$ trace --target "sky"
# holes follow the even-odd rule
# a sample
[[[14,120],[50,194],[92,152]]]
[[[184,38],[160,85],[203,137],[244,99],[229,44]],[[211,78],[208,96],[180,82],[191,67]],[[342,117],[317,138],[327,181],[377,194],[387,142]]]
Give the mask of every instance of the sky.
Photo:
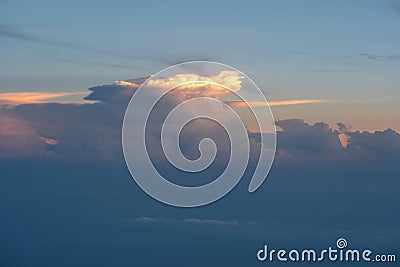
[[[148,76],[174,63],[191,60],[213,60],[231,65],[250,75],[257,83],[270,101],[297,99],[319,99],[328,100],[324,104],[275,109],[275,116],[280,119],[295,117],[299,113],[309,122],[327,121],[332,125],[340,121],[359,130],[383,130],[389,127],[399,130],[398,110],[400,54],[398,50],[400,39],[398,32],[400,22],[399,1],[344,1],[325,3],[318,1],[307,1],[300,3],[289,1],[261,1],[249,4],[222,1],[193,4],[182,2],[155,3],[151,1],[138,2],[126,1],[116,1],[112,5],[107,2],[75,1],[2,1],[0,10],[1,66],[0,92],[29,91],[52,92],[81,92],[94,85],[111,83],[115,81]]]
[[[3,0],[0,6],[0,266],[262,266],[255,254],[266,244],[276,249],[307,248],[323,249],[335,245],[337,238],[346,238],[350,248],[367,248],[379,253],[395,254],[400,259],[399,173],[400,145],[400,75],[400,1],[259,1],[251,3],[228,1],[177,2],[125,1],[17,1]],[[176,105],[193,97],[226,97],[225,85],[237,92],[246,91],[246,78],[235,72],[227,77],[225,72],[197,76],[190,72],[166,77],[153,76],[151,87],[146,78],[169,66],[191,60],[209,60],[231,65],[250,77],[258,86],[269,102],[277,130],[275,158],[267,178],[257,191],[250,194],[248,188],[260,156],[262,138],[271,138],[271,132],[248,128],[250,156],[242,179],[230,193],[212,204],[195,208],[180,208],[163,204],[147,195],[133,180],[124,158],[122,143],[123,119],[130,100],[145,85],[156,93],[185,80],[189,84],[177,87],[162,100],[146,126],[149,155],[158,172],[174,183],[190,186],[208,183],[221,175],[231,157],[225,131],[209,121],[197,121],[182,130],[178,145],[189,160],[200,156],[199,142],[208,137],[215,141],[218,152],[210,167],[192,176],[167,162],[160,143],[160,123]],[[224,98],[223,103],[239,113],[243,112],[243,102]],[[251,101],[246,104],[255,108],[266,107],[261,101]],[[206,87],[201,82],[218,81],[220,85]],[[288,266],[308,266],[308,263],[284,263]],[[132,149],[130,156],[142,159],[140,153]],[[398,262],[372,265],[381,266],[397,266]],[[336,266],[340,264],[327,262],[323,265]],[[360,263],[347,263],[349,267]]]

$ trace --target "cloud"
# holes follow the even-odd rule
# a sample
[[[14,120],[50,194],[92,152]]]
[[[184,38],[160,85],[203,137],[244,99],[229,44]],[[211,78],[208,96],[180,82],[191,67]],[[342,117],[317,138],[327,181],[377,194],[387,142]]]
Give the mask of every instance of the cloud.
[[[348,141],[347,150],[357,155],[364,157],[376,157],[380,156],[385,158],[394,159],[400,157],[400,134],[391,129],[388,129],[383,131],[377,131],[373,133],[369,132],[363,132],[357,131],[353,132],[347,131],[346,134],[348,137]]]
[[[376,61],[381,60],[398,60],[400,59],[400,55],[382,55],[367,53],[360,53],[359,55],[368,59]]]
[[[346,132],[350,130],[344,123],[339,123],[341,122],[337,123],[338,128],[339,126],[339,131],[342,132]]]
[[[284,159],[292,159],[300,162],[305,160],[322,161],[328,160],[333,162],[346,160],[357,161],[380,160],[393,160],[400,156],[400,134],[391,129],[383,131],[367,132],[353,131],[348,127],[342,123],[338,123],[339,130],[332,129],[328,124],[321,122],[312,125],[307,123],[300,119],[289,119],[287,120],[277,121],[276,124],[283,130],[278,133],[278,139],[277,152],[278,158]]]
[[[157,217],[155,218],[143,216],[141,216],[133,220],[134,223],[170,223],[175,222],[175,220],[170,218],[163,218]]]
[[[93,161],[106,160],[112,162],[118,161],[121,157],[121,135],[120,131],[122,123],[123,113],[124,107],[106,105],[102,103],[86,104],[34,103],[33,104],[7,105],[0,106],[0,137],[2,149],[0,151],[0,157],[13,157],[18,155],[23,156],[46,157],[50,156],[72,161],[88,160]],[[48,139],[58,140],[57,143]]]
[[[387,129],[383,131],[368,132],[366,131],[361,132],[359,131],[352,131],[351,128],[342,123],[336,123],[339,128],[339,133],[342,139],[345,144],[347,154],[355,154],[361,157],[370,157],[379,155],[383,157],[395,158],[396,156],[400,156],[400,134],[392,129]]]
[[[183,220],[183,223],[193,224],[208,225],[213,225],[230,226],[240,226],[240,223],[236,220],[228,221],[224,220],[206,219],[195,219],[191,218],[193,219],[187,219]]]
[[[131,79],[124,81],[117,81],[110,85],[106,85],[94,86],[88,89],[91,93],[83,99],[95,101],[100,101],[104,103],[123,105],[125,105],[125,107],[136,90],[140,85],[148,79],[148,77],[141,77],[143,78]]]
[[[173,98],[183,99],[187,99],[200,96],[217,98],[228,94],[231,92],[226,88],[229,88],[234,91],[239,91],[241,88],[241,80],[243,77],[239,76],[237,72],[223,71],[217,75],[211,76],[203,76],[195,74],[181,74],[165,78],[154,78],[148,81],[148,85],[153,88],[167,89],[174,88],[171,94]],[[131,97],[139,86],[146,81],[149,77],[133,79],[123,81],[117,81],[110,85],[95,86],[88,89],[93,92],[84,99],[91,100],[96,100],[110,103],[121,102],[128,102]]]
[[[196,74],[180,74],[165,78],[153,78],[147,82],[147,85],[152,88],[156,88],[165,89],[174,88],[173,93],[175,98],[186,99],[197,97],[208,97],[217,98],[228,95],[230,94],[230,90],[236,92],[241,89],[241,80],[244,78],[236,72],[232,71],[221,71],[219,74],[211,76],[203,76]],[[94,92],[84,99],[93,100],[98,100],[106,102],[113,102],[123,100],[129,100],[132,95],[139,86],[146,81],[149,77],[146,78],[132,79],[124,81],[117,81],[110,85],[96,86],[88,89]]]
[[[15,105],[18,104],[23,104],[42,103],[49,102],[53,99],[53,102],[65,102],[67,101],[62,101],[62,97],[70,96],[83,95],[87,94],[87,92],[10,92],[8,93],[0,93],[0,105],[9,104]]]
[[[202,76],[195,74],[185,74],[177,75],[167,78],[154,78],[148,82],[149,86],[156,88],[161,88],[166,89],[175,87],[175,96],[181,99],[187,99],[197,97],[204,97],[221,98],[230,94],[230,91],[225,88],[226,87],[237,93],[241,88],[241,77],[237,72],[223,71],[217,75],[211,76]],[[127,102],[134,93],[137,88],[150,77],[134,79],[123,81],[117,81],[110,85],[95,86],[88,89],[93,92],[84,99],[90,100],[94,100],[106,102],[116,102],[123,101]],[[327,100],[315,99],[295,99],[293,100],[271,101],[267,102],[269,106],[282,106],[321,103],[327,102]],[[234,108],[265,106],[265,102],[250,101],[246,102],[235,100],[226,100],[225,103]]]
[[[10,38],[21,41],[45,45],[48,45],[56,47],[69,49],[77,51],[88,52],[94,54],[98,54],[102,56],[110,56],[123,59],[130,58],[140,60],[158,62],[170,65],[171,61],[176,61],[177,56],[175,55],[153,51],[143,51],[140,53],[130,54],[132,53],[124,53],[113,51],[105,50],[72,42],[50,38],[43,37],[28,33],[20,26],[0,24],[0,36]],[[119,67],[127,68],[131,68],[131,66],[116,64],[111,64],[95,62],[90,62],[82,60],[75,60],[74,63],[79,63],[84,64]],[[48,26],[49,24],[38,24],[33,26],[37,27]],[[54,60],[61,60],[57,56]],[[68,62],[73,60],[67,59]]]
[[[320,103],[327,102],[327,100],[313,99],[294,99],[296,100],[291,100],[275,101],[269,102],[269,105],[272,106],[279,106],[294,105],[307,104]]]
[[[320,103],[327,102],[326,100],[312,99],[296,99],[294,100],[274,101],[268,101],[268,106],[279,106],[296,105],[307,104]],[[266,106],[267,104],[266,102],[258,102],[230,101],[225,101],[226,105],[227,104],[233,108],[241,108],[249,106],[251,107]]]
[[[59,141],[55,139],[43,137],[44,136],[39,136],[38,139],[44,142],[48,145],[52,145],[53,146],[59,144]]]
[[[135,91],[147,78],[142,78],[116,82],[110,85],[95,86],[88,89],[92,92],[85,98],[91,104],[59,103],[49,103],[49,101],[58,97],[68,97],[71,93],[0,93],[0,121],[1,157],[31,156],[40,157],[56,157],[71,160],[106,160],[111,162],[123,160],[121,146],[121,128],[126,105]],[[371,133],[354,131],[339,122],[337,130],[324,123],[309,124],[300,119],[289,119],[275,122],[278,128],[277,161],[303,161],[367,160],[375,158],[393,158],[399,155],[399,134],[392,130]],[[224,134],[217,126],[205,121],[200,121],[182,132],[181,145],[185,155],[194,158],[198,156],[198,143],[202,138],[212,136],[216,141],[220,153],[215,162],[221,165],[212,170],[215,175],[229,156],[229,144],[224,142]],[[184,82],[195,85],[192,81],[207,81],[206,77],[189,75],[173,77],[169,80],[161,79],[155,81],[154,86],[164,87]],[[235,85],[236,90],[240,90],[240,76],[228,78],[227,72],[214,76],[222,83]],[[307,99],[272,102],[273,106],[318,103],[324,100]],[[156,117],[149,125],[149,138],[157,139],[160,118]],[[156,140],[149,145],[156,160],[166,160]],[[176,96],[185,98],[187,95],[178,94],[165,100],[160,111],[167,111],[177,101]],[[259,150],[259,133],[249,133],[252,153]],[[202,86],[188,89],[190,95],[202,95]],[[213,95],[217,97],[223,94],[217,90]],[[171,166],[162,165],[168,172]]]
[[[286,120],[278,121],[276,123],[282,130],[278,134],[277,154],[283,156],[295,159],[309,159],[328,158],[326,157],[333,158],[340,157],[344,151],[339,139],[339,132],[331,129],[328,124],[320,122],[313,125],[308,124],[300,119],[290,119]]]
[[[85,46],[80,45],[63,41],[34,36],[35,35],[28,34],[24,32],[18,27],[2,24],[0,24],[0,35],[11,38],[24,41],[37,43],[50,45],[62,47],[67,48],[87,51],[92,49]]]
[[[39,134],[35,128],[31,123],[26,121],[22,119],[5,113],[0,111],[0,159],[11,158],[23,158],[31,156],[43,157],[47,156],[47,152],[44,143],[38,140]]]
[[[132,220],[133,223],[176,223],[191,224],[206,225],[227,226],[240,226],[241,224],[236,220],[229,220],[207,219],[200,219],[190,218],[178,220],[176,219],[161,217],[153,217],[141,216]]]
[[[80,59],[66,58],[62,58],[64,57],[46,55],[48,58],[57,62],[67,63],[76,64],[87,66],[95,66],[111,68],[122,69],[142,69],[142,67],[127,64],[115,63],[109,63],[102,61],[90,60],[79,58]]]
[[[203,76],[196,74],[180,74],[166,78],[155,78],[151,79],[148,83],[149,86],[157,88],[167,88],[167,89],[179,86],[182,90],[204,90],[203,87],[205,83],[213,87],[209,91],[216,97],[226,94],[226,90],[221,91],[221,86],[229,88],[235,92],[241,90],[241,81],[244,77],[239,75],[239,73],[235,71],[221,71],[218,75],[208,76]]]
[[[156,266],[162,264],[172,255],[169,246],[186,257],[173,265],[181,266],[197,257],[215,260],[215,251],[222,248],[224,254],[238,257],[230,260],[230,266],[248,266],[247,257],[244,262],[235,261],[243,258],[240,252],[247,251],[254,252],[254,244],[273,243],[285,242],[304,247],[311,245],[303,240],[322,240],[325,247],[329,240],[335,241],[343,228],[352,232],[351,242],[371,243],[367,241],[387,239],[392,243],[375,243],[378,248],[398,249],[398,226],[399,166],[399,133],[389,130],[378,132],[358,132],[343,124],[339,124],[336,129],[323,122],[310,124],[300,119],[289,119],[276,122],[279,128],[276,160],[265,183],[256,194],[248,195],[248,171],[234,190],[218,202],[198,209],[185,210],[169,207],[151,199],[131,180],[122,156],[121,145],[121,126],[127,101],[144,78],[91,88],[90,98],[97,103],[85,104],[36,103],[0,106],[0,151],[1,165],[0,208],[8,219],[0,221],[13,251],[32,251],[32,244],[42,244],[35,255],[54,255],[51,261],[58,262],[60,258],[71,259],[70,251],[61,255],[55,240],[62,246],[77,245],[73,259],[87,260],[89,252],[99,265],[111,265],[121,259],[121,255],[131,255],[123,260],[130,264],[134,261]],[[182,143],[187,154],[196,156],[198,140],[215,127],[202,122],[187,129]],[[198,175],[188,181],[187,173],[179,172],[182,184],[198,182]],[[253,147],[257,147],[260,133],[252,133],[249,138]],[[339,139],[341,133],[349,136],[348,145],[344,148]],[[98,244],[110,253],[98,257]],[[227,158],[225,151],[230,147],[222,143],[223,159]],[[226,264],[227,257],[221,257],[219,266]],[[160,264],[148,263],[153,258],[160,259]],[[154,258],[154,250],[166,253]],[[87,251],[88,244],[96,244],[93,250]],[[37,231],[37,225],[41,225],[47,231]],[[223,167],[224,161],[218,161],[216,168]],[[252,157],[249,163],[254,165],[257,158]],[[135,253],[121,253],[121,249]],[[163,165],[161,171],[170,171]],[[29,224],[20,218],[28,218]],[[41,257],[35,261],[40,265]],[[54,210],[60,211],[55,217]],[[11,255],[10,261],[16,262]],[[67,261],[65,265],[74,264]]]
[[[216,58],[209,59],[209,56],[205,57],[201,55],[194,56],[182,56],[182,52],[178,54],[164,51],[152,51],[146,50],[134,53],[128,52],[122,52],[102,49],[73,42],[39,36],[32,34],[30,28],[32,27],[39,28],[37,27],[57,26],[59,25],[54,23],[52,24],[33,24],[20,26],[4,24],[0,24],[0,36],[20,41],[63,48],[77,51],[86,52],[103,56],[108,56],[123,59],[131,59],[145,61],[157,62],[169,66],[180,63],[197,60],[205,60],[203,61],[211,60]],[[83,58],[74,59],[68,58],[62,58],[48,54],[46,57],[56,61],[84,65],[119,68],[130,69],[135,69],[139,67],[126,64],[109,63],[83,59]]]

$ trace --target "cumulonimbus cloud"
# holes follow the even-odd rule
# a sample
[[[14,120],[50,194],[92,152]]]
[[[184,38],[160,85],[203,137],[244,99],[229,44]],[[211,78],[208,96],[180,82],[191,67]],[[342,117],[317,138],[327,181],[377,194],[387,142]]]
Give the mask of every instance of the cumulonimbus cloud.
[[[40,157],[47,156],[46,150],[63,158],[88,158],[95,160],[100,158],[110,160],[121,159],[121,136],[120,131],[126,106],[130,98],[135,91],[147,78],[142,78],[116,82],[111,85],[96,86],[89,89],[91,93],[85,98],[97,103],[88,105],[48,103],[57,98],[69,96],[76,93],[54,93],[36,92],[24,93],[18,92],[0,94],[0,140],[5,141],[0,144],[0,157],[21,156],[35,156]],[[400,134],[392,130],[371,133],[352,131],[342,126],[340,131],[332,129],[325,123],[309,124],[301,120],[283,120],[276,123],[279,128],[278,135],[278,160],[293,159],[307,159],[319,160],[323,158],[337,159],[354,158],[389,156],[397,155],[400,150]],[[302,104],[311,104],[324,102],[324,100],[302,99],[298,100],[271,101],[270,106],[280,106]],[[234,83],[238,86],[241,77],[235,77],[231,80],[225,80],[224,75],[219,75],[220,82]],[[244,103],[237,101],[227,101],[228,104],[238,108],[242,107]],[[190,143],[197,139],[198,131],[187,132],[196,136],[189,138]],[[190,81],[187,77],[176,77],[176,80],[167,81],[171,84],[183,79]],[[196,155],[197,150],[192,153],[190,149],[198,147],[188,145],[188,154]],[[165,81],[158,81],[154,86],[165,86]],[[250,102],[251,107],[266,103]],[[252,144],[257,145],[257,137],[254,135]],[[343,134],[347,137],[344,145],[341,139]],[[212,129],[215,127],[201,127],[201,129]],[[201,86],[193,92],[201,91]],[[198,76],[191,79],[204,79]]]
[[[157,88],[175,88],[174,92],[182,98],[203,97],[222,98],[228,95],[232,92],[236,92],[242,89],[242,77],[237,72],[223,71],[218,74],[213,76],[203,76],[196,74],[181,74],[166,78],[160,78],[149,80],[149,86]],[[96,86],[89,89],[94,93],[84,99],[109,102],[110,101],[114,102],[117,98],[120,100],[131,96],[135,91],[148,78],[140,78],[123,81],[117,81],[111,85]],[[291,100],[271,101],[267,102],[251,101],[244,102],[239,100],[227,100],[223,102],[234,108],[253,107],[269,105],[270,106],[283,106],[322,103],[327,102],[327,100],[319,99],[293,99]]]

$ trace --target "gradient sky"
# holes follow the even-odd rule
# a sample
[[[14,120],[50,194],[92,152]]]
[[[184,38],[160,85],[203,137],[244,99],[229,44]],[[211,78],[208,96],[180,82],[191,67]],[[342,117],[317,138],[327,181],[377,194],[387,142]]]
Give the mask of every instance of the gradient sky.
[[[398,266],[400,251],[399,175],[400,143],[400,0],[318,1],[206,1],[41,1],[0,0],[0,266],[156,266],[267,266],[272,264],[256,262],[256,252],[266,244],[275,249],[324,249],[335,244],[337,238],[347,238],[350,248],[370,249],[377,253],[394,253],[397,257],[397,263],[372,264],[376,266]],[[270,101],[278,130],[275,159],[267,179],[256,192],[249,194],[248,189],[261,149],[260,140],[271,137],[270,132],[249,132],[250,154],[246,170],[240,182],[229,194],[212,204],[197,208],[185,209],[165,205],[147,195],[133,180],[127,168],[122,149],[122,124],[128,102],[145,78],[173,64],[191,60],[211,60],[231,65],[249,75],[259,86]],[[158,171],[170,181],[189,186],[208,183],[220,175],[230,157],[225,131],[210,122],[201,121],[182,131],[179,145],[185,155],[193,159],[200,155],[198,145],[205,136],[214,139],[219,152],[211,167],[192,175],[174,167],[165,159],[159,138],[161,121],[177,103],[187,99],[188,95],[223,95],[220,87],[211,92],[190,84],[191,91],[178,90],[161,101],[157,112],[145,127],[149,154]],[[227,101],[247,117],[242,101]],[[309,263],[286,263],[281,266],[309,266]],[[227,79],[240,89],[242,79]],[[339,263],[324,262],[322,266],[343,266]],[[133,157],[142,158],[136,149],[132,149]],[[262,104],[256,99],[250,104],[256,107]],[[360,266],[359,262],[345,265]]]
[[[25,91],[55,92],[60,91],[81,92],[94,85],[109,84],[114,81],[147,76],[174,63],[190,60],[211,60],[229,64],[243,71],[256,81],[270,101],[297,99],[322,99],[328,102],[316,104],[274,108],[274,115],[278,119],[301,117],[310,122],[325,121],[333,125],[337,122],[343,122],[354,129],[372,130],[392,128],[400,131],[400,123],[398,119],[400,94],[399,86],[400,48],[400,1],[337,1],[333,2],[309,1],[260,1],[252,4],[236,3],[231,1],[205,2],[190,5],[186,2],[114,1],[112,5],[102,1],[70,1],[66,2],[44,1],[1,1],[0,6],[0,92]]]

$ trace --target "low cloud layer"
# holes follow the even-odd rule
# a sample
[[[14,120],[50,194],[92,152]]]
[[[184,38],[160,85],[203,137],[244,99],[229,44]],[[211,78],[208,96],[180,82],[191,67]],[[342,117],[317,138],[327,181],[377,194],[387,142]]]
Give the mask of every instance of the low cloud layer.
[[[242,224],[238,222],[240,221],[234,220],[230,220],[208,219],[201,219],[195,218],[179,219],[181,220],[171,218],[159,217],[153,217],[141,216],[136,218],[131,222],[136,223],[180,223],[184,224],[205,225],[226,226],[239,226]]]

